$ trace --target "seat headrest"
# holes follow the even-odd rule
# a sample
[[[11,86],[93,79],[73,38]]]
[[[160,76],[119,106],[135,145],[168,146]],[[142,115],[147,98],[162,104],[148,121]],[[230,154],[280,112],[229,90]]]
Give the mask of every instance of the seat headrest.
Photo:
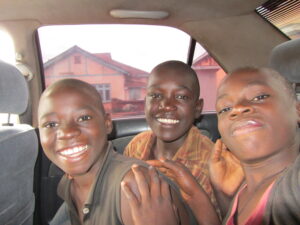
[[[7,63],[0,61],[0,113],[4,113],[21,114],[26,111],[29,99],[29,92],[26,80],[19,70],[15,67]]]
[[[290,82],[295,83],[300,83],[300,39],[294,39],[296,40],[291,40],[283,43],[277,46],[272,50],[270,60],[270,67],[276,70],[288,79]]]

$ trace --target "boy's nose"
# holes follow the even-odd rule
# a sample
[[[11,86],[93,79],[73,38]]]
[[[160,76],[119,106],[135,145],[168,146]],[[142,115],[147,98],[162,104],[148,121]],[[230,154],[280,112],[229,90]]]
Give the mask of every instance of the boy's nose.
[[[176,110],[177,109],[176,105],[175,105],[173,100],[169,98],[166,98],[162,100],[159,107],[161,109],[168,111]]]
[[[80,134],[80,130],[77,127],[73,125],[65,125],[63,126],[62,126],[58,129],[57,134],[58,139],[67,139],[75,137]]]
[[[250,105],[246,104],[237,104],[239,105],[235,105],[231,111],[230,115],[230,119],[231,117],[232,119],[238,117],[238,116],[250,113],[254,110],[253,109]]]

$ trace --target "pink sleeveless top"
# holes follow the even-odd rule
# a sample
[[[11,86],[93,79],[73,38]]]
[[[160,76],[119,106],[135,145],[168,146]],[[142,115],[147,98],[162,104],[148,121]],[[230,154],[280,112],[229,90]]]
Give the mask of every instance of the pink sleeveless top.
[[[249,216],[244,224],[245,225],[260,225],[262,222],[263,217],[268,199],[274,183],[273,181],[266,190],[256,207]],[[237,210],[238,203],[238,199],[240,194],[247,185],[245,184],[243,188],[239,191],[234,200],[234,201],[229,218],[228,219],[226,225],[235,225],[234,222],[234,216]]]

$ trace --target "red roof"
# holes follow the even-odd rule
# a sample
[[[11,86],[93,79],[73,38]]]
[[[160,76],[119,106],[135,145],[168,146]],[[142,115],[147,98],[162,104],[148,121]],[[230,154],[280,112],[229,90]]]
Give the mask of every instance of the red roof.
[[[45,63],[44,62],[44,67],[46,68],[75,52],[77,52],[86,56],[92,58],[99,63],[116,70],[126,75],[133,76],[148,76],[149,73],[145,71],[135,68],[117,61],[113,60],[110,53],[96,53],[94,54],[86,51],[75,45],[57,56],[49,60]]]
[[[92,54],[100,58],[108,63],[120,68],[126,71],[131,75],[135,76],[144,75],[149,75],[147,74],[149,73],[144,71],[130,66],[114,60],[111,58],[111,54],[109,53],[96,53]]]

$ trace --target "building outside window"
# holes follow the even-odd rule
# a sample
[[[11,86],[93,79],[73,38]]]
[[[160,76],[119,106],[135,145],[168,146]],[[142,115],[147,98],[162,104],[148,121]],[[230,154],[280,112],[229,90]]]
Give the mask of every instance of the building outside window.
[[[112,119],[128,118],[144,116],[144,100],[149,72],[158,64],[168,60],[179,60],[185,62],[189,47],[190,40],[190,36],[183,32],[174,28],[158,26],[140,25],[67,25],[63,26],[46,26],[38,29],[39,38],[41,45],[44,67],[45,87],[47,87],[58,79],[78,79],[91,84],[95,86],[102,97],[104,105],[105,111],[111,114]],[[222,69],[205,50],[197,42],[192,67],[197,73],[201,86],[206,88],[201,88],[201,98],[205,99],[204,102],[203,112],[214,112],[215,90],[225,73]],[[59,33],[65,33],[56,41],[48,38]],[[158,34],[153,37],[153,33]]]
[[[141,89],[139,88],[130,88],[129,91],[129,99],[132,100],[140,100],[141,98]]]
[[[102,98],[103,103],[104,102],[108,102],[111,101],[111,88],[110,84],[93,84],[93,85],[97,90],[100,94]]]
[[[74,64],[81,64],[81,56],[74,56]]]

